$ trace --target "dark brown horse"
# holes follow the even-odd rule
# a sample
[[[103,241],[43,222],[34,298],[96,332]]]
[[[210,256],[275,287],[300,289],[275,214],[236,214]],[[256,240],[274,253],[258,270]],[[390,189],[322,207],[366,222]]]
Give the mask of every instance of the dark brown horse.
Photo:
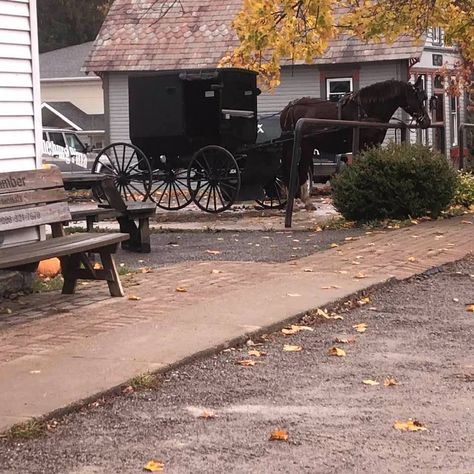
[[[344,97],[338,102],[327,101],[320,99],[306,97],[290,102],[282,111],[280,115],[280,123],[283,134],[294,131],[297,122],[300,118],[354,120],[385,122],[389,122],[399,107],[405,110],[417,123],[421,128],[428,128],[431,123],[426,106],[427,95],[423,89],[421,76],[414,85],[408,82],[393,80],[376,83]],[[309,196],[304,195],[304,184],[308,177],[308,171],[312,163],[314,149],[324,152],[337,154],[352,152],[352,129],[329,127],[303,139],[301,160],[299,167],[299,183],[301,187],[300,198],[304,201],[307,208],[311,208]],[[387,129],[360,129],[360,148],[363,149],[383,143]],[[289,180],[293,144],[285,141],[283,153],[283,173],[284,178],[287,184]],[[318,130],[309,126],[303,130],[306,135]]]

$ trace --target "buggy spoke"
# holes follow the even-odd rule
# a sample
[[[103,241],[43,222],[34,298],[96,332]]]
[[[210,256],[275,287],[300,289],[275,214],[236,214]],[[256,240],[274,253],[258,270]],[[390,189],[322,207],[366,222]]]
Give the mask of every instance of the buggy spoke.
[[[128,169],[132,161],[134,156],[136,155],[136,151],[134,150],[127,164],[127,165],[124,170],[125,172],[129,170]]]
[[[145,196],[145,193],[137,188],[131,183],[129,183],[129,186],[134,189],[134,190],[138,192],[139,195],[144,196]]]
[[[121,167],[120,169],[120,164],[116,150],[115,146],[113,146],[112,148],[115,158],[116,163],[117,161],[118,170],[122,171]]]
[[[214,187],[213,188],[213,198],[214,206],[214,210],[217,210],[217,206],[216,193],[216,187],[218,186]]]
[[[200,202],[203,198],[205,195],[207,191],[211,186],[211,185],[209,182],[206,187],[205,186],[203,193],[202,191],[201,196],[198,200],[197,198],[197,202],[199,202],[200,204]],[[196,199],[197,197],[198,191],[196,194]]]
[[[133,193],[128,185],[125,185],[126,188],[130,194],[131,199],[135,201],[137,200],[134,193]]]
[[[166,189],[168,188],[169,184],[170,183],[165,183],[166,185],[164,191],[163,191],[157,204],[161,204],[162,200],[166,193]]]
[[[222,205],[225,206],[226,202],[223,198],[221,191],[219,187],[217,187],[217,189],[218,195]]]
[[[175,192],[175,198],[178,205],[179,206],[181,206],[180,199],[179,201],[178,191],[177,193],[178,189],[177,186],[174,182],[173,185]]]

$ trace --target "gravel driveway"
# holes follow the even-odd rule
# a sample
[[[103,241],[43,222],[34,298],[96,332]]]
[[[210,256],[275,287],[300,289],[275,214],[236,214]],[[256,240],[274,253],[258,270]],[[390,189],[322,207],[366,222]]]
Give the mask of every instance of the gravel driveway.
[[[466,310],[466,305],[474,303],[474,262],[472,258],[405,282],[397,282],[375,291],[365,305],[348,312],[337,311],[345,320],[319,318],[306,321],[314,331],[303,330],[295,335],[271,334],[262,345],[228,350],[163,375],[155,389],[124,394],[66,416],[53,430],[36,440],[0,443],[0,473],[139,473],[150,459],[163,461],[167,473],[361,473],[470,473],[474,471],[473,402],[474,358],[472,349],[474,314]],[[428,430],[413,432],[394,429],[396,420],[407,422],[411,417]],[[273,430],[288,430],[288,441],[269,441]],[[345,357],[329,356],[328,351],[335,346],[347,352]],[[302,346],[301,352],[283,352],[284,344]],[[235,364],[242,359],[254,359],[255,366],[245,367]],[[267,353],[260,358],[248,355],[248,348]],[[352,326],[362,323],[367,325],[366,332],[358,333]],[[386,378],[396,378],[398,385],[384,386]],[[335,342],[336,338],[354,338],[354,343]],[[216,417],[200,418],[204,410],[215,413]],[[362,380],[372,380],[379,385],[365,385]]]
[[[147,266],[154,267],[186,261],[202,261],[206,260],[235,261],[280,262],[309,255],[321,250],[329,248],[331,244],[343,242],[345,238],[364,234],[364,229],[354,229],[326,230],[322,232],[294,231],[243,231],[239,232],[223,231],[195,232],[159,232],[151,235],[152,254],[143,254],[121,251],[117,254],[116,261],[124,264],[131,268]]]

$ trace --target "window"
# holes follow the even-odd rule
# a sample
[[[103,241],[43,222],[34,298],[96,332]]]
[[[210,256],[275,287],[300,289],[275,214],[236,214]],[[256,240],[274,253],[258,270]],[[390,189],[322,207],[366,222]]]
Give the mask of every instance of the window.
[[[444,78],[440,75],[436,75],[434,79],[434,88],[437,89],[444,89]]]
[[[432,44],[435,45],[442,45],[442,29],[439,27],[433,27],[432,30]]]
[[[451,142],[452,146],[458,146],[458,96],[450,96],[450,120],[451,138]]]
[[[63,134],[59,132],[49,132],[50,141],[54,142],[53,143],[62,147],[66,147],[65,142],[63,136]]]
[[[331,101],[336,102],[349,93],[353,91],[353,82],[352,78],[330,78],[326,80],[326,88],[327,100]]]
[[[76,151],[81,153],[85,153],[85,147],[75,134],[67,133],[65,135],[68,146]]]

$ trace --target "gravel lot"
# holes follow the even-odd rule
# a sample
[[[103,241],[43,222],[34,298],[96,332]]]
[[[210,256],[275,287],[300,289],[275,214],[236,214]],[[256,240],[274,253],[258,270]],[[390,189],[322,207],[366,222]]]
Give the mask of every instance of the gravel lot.
[[[466,311],[466,305],[474,303],[474,257],[404,282],[393,283],[370,294],[370,303],[343,314],[344,320],[307,320],[314,331],[305,330],[289,337],[276,332],[254,349],[266,352],[265,356],[258,358],[247,355],[248,347],[225,351],[215,356],[192,363],[162,376],[156,388],[120,395],[64,417],[55,428],[40,438],[24,442],[0,441],[0,473],[139,473],[151,458],[163,461],[167,473],[361,473],[469,473],[474,471],[473,410],[474,355],[472,349],[474,314]],[[402,432],[393,428],[395,420],[405,421],[414,418],[426,427],[428,431]],[[277,429],[288,430],[289,441],[269,441],[270,432]],[[327,351],[334,346],[344,349],[347,357],[331,357]],[[301,352],[282,352],[283,344],[301,345]],[[237,366],[236,361],[253,358],[257,363],[250,367]],[[366,322],[367,332],[357,333],[352,325]],[[396,377],[399,385],[383,386],[386,377]],[[199,418],[204,410],[215,412],[216,418]],[[335,338],[356,338],[352,343],[335,343]],[[380,385],[368,386],[361,382],[367,379],[376,380]]]
[[[322,232],[294,231],[251,231],[231,232],[227,231],[193,232],[164,232],[152,234],[151,239],[152,253],[148,254],[133,253],[126,251],[119,251],[116,258],[117,262],[123,263],[131,268],[147,266],[154,267],[186,261],[203,261],[208,260],[237,261],[280,262],[313,254],[315,251],[327,249],[331,244],[343,241],[347,237],[365,234],[363,229],[343,229],[341,230],[326,230]],[[206,250],[221,252],[218,254],[210,254]]]

